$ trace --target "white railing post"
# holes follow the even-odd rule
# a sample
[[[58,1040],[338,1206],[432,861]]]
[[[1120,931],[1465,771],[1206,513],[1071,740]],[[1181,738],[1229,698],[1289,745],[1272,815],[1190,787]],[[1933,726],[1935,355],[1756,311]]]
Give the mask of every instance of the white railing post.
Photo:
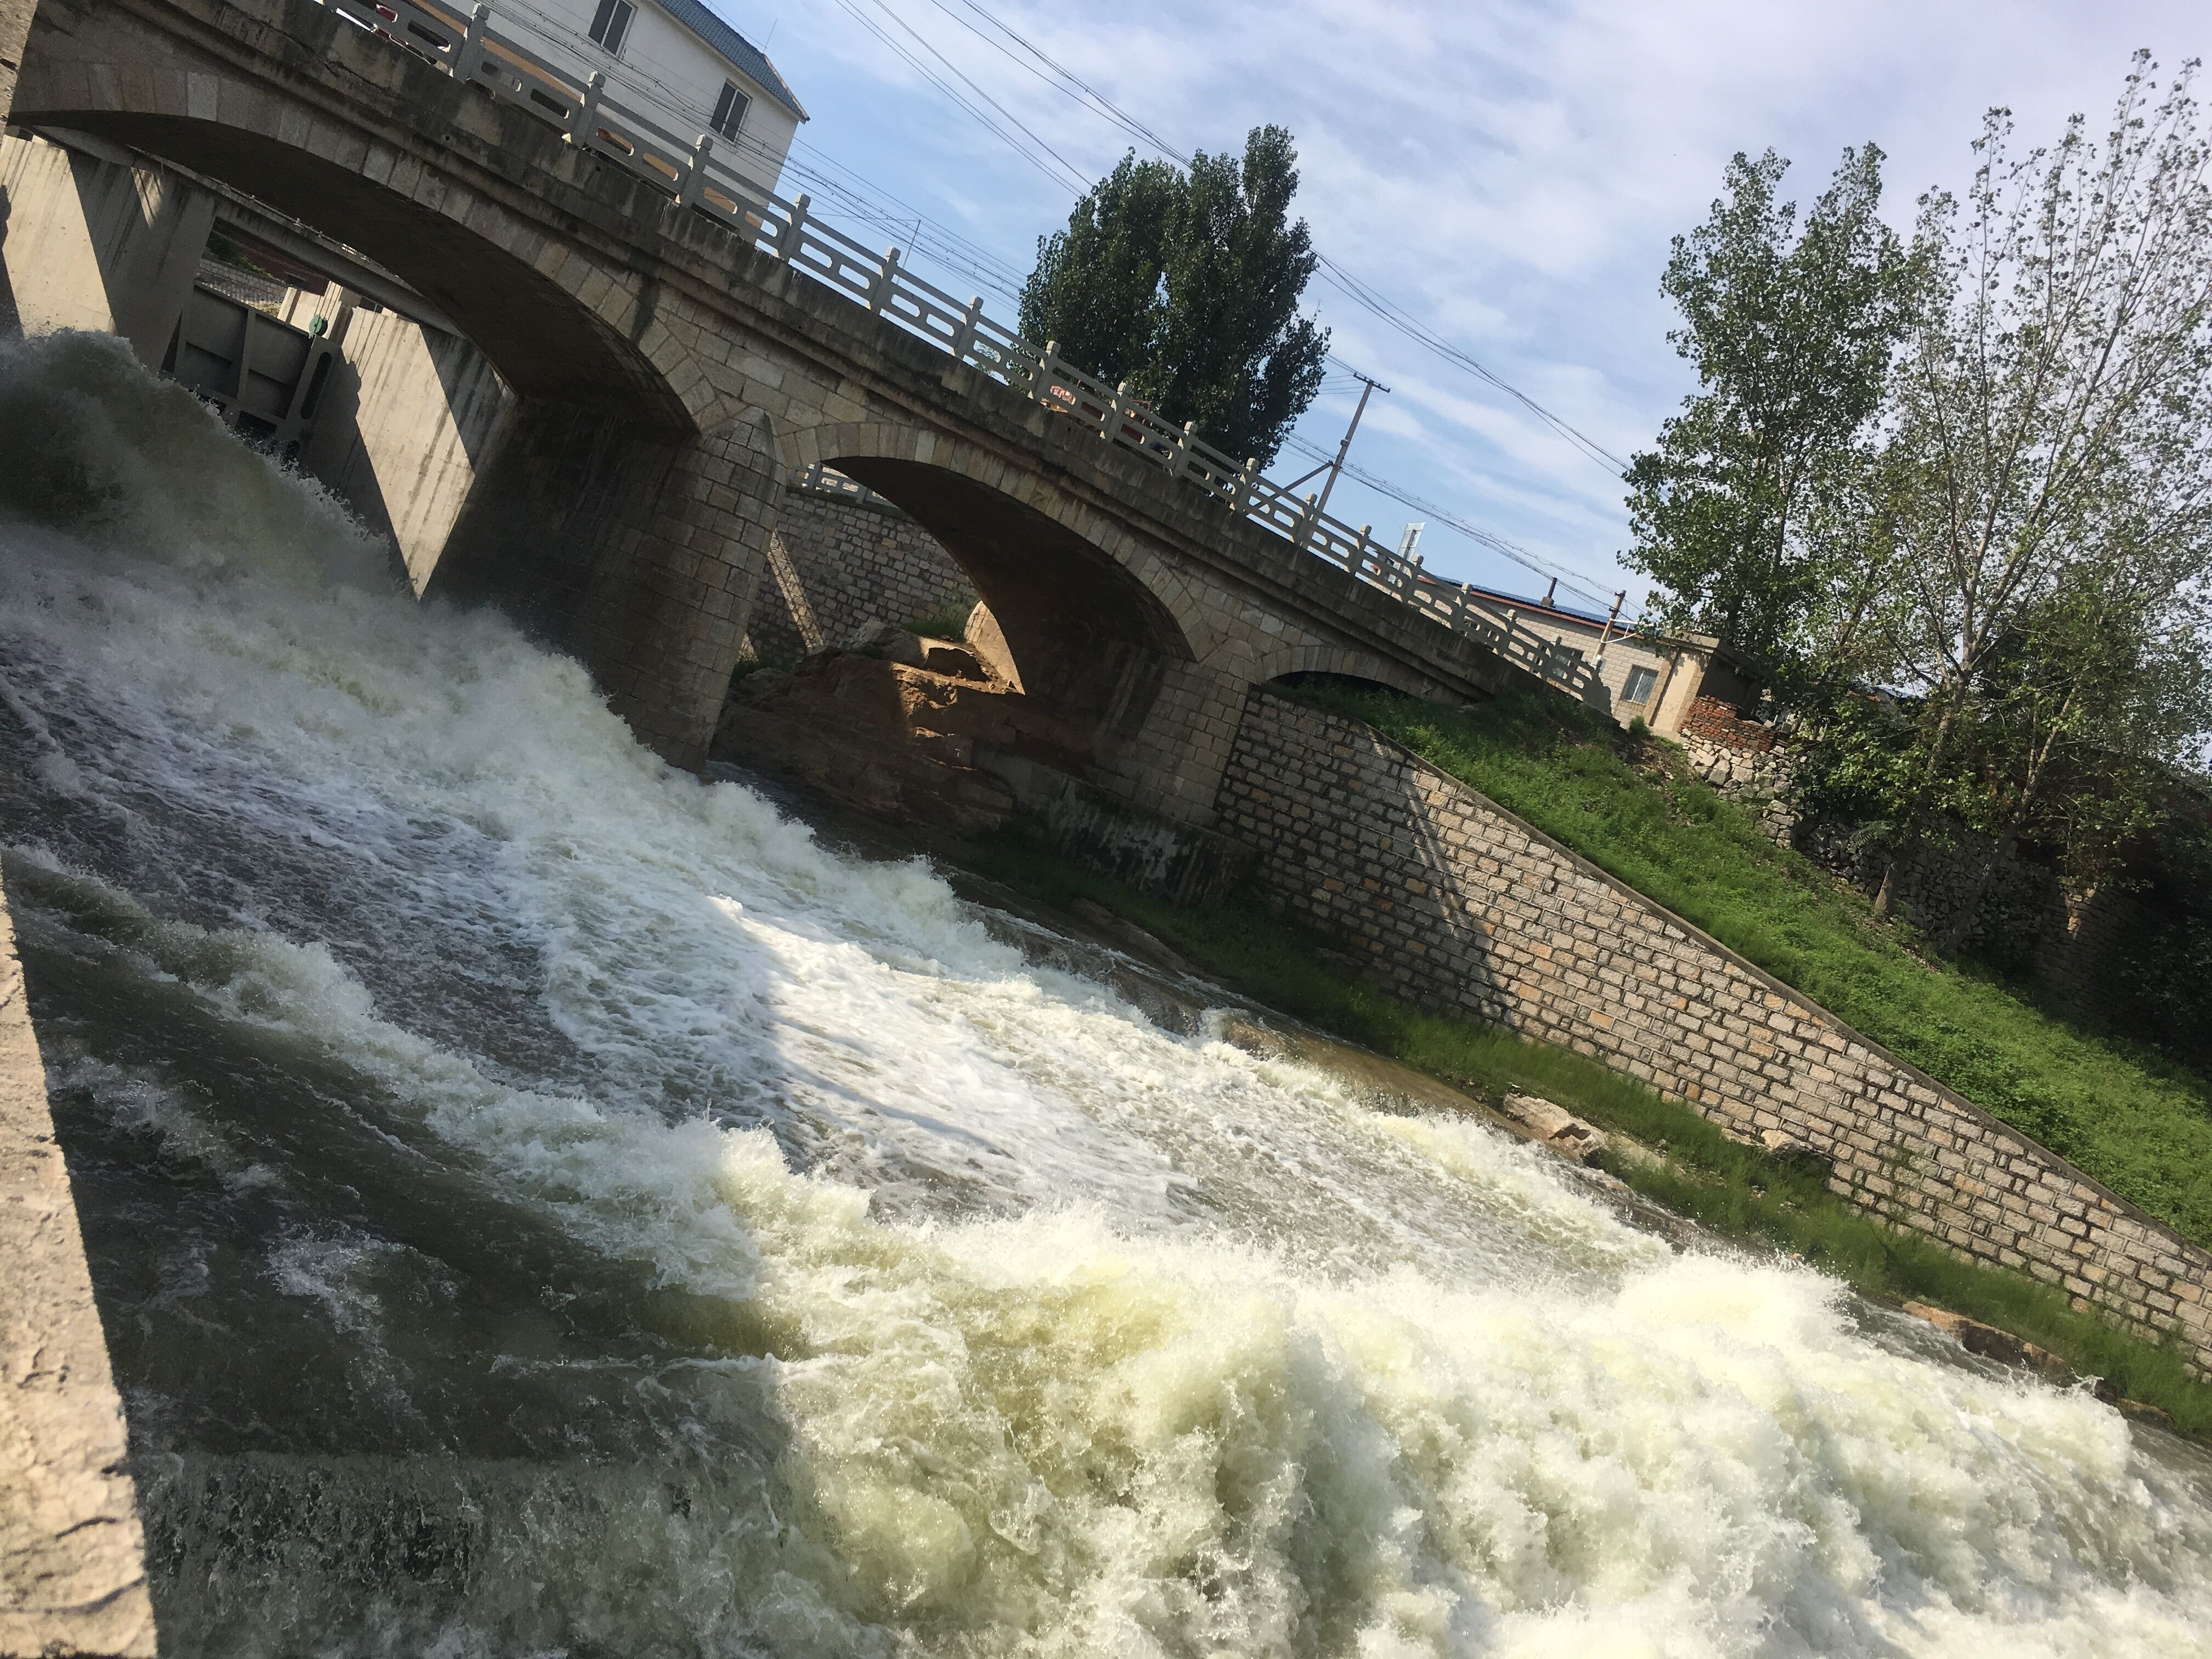
[[[1056,375],[1058,358],[1056,340],[1048,340],[1038,360],[1037,378],[1032,386],[1030,394],[1033,399],[1051,406],[1054,402],[1049,394]]]
[[[980,295],[972,295],[953,343],[953,355],[960,361],[966,362],[971,357],[983,309],[983,302]]]
[[[1120,383],[1107,402],[1108,407],[1102,412],[1100,431],[1101,438],[1110,444],[1118,438],[1123,418],[1123,403],[1128,394],[1128,384],[1126,380]]]
[[[697,135],[693,155],[683,178],[678,196],[678,206],[687,209],[696,206],[703,198],[707,176],[708,161],[713,147],[711,137],[705,134]]]
[[[1249,516],[1259,504],[1255,483],[1259,477],[1259,464],[1256,457],[1248,457],[1234,483],[1234,504],[1239,516]]]
[[[465,82],[471,81],[482,67],[486,52],[483,41],[490,17],[489,4],[478,3],[472,7],[466,32],[455,53],[451,66],[451,72],[456,80]]]
[[[1318,495],[1310,491],[1304,498],[1304,507],[1294,537],[1294,544],[1303,549],[1310,545],[1314,528],[1317,522],[1319,512]]]
[[[803,237],[803,228],[806,220],[811,203],[810,195],[801,192],[792,204],[787,222],[779,232],[775,253],[780,261],[788,264],[797,257]]]
[[[872,313],[882,314],[895,288],[901,250],[893,246],[887,249],[878,270],[870,283],[870,308]]]
[[[587,76],[580,101],[571,110],[568,137],[572,144],[588,149],[595,148],[599,106],[605,82],[603,71],[594,70]]]
[[[1191,447],[1194,436],[1195,422],[1190,421],[1185,422],[1173,448],[1169,463],[1172,476],[1179,478],[1187,475]]]

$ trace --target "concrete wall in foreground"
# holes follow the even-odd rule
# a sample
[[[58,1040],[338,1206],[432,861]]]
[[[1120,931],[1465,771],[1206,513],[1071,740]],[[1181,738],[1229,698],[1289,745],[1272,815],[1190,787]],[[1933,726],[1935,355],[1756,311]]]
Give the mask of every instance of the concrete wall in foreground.
[[[1363,724],[1256,691],[1249,702],[1222,787],[1218,828],[1258,854],[1255,880],[1311,927],[1351,949],[1401,996],[1576,1048],[1683,1101],[1740,1137],[1778,1130],[1833,1160],[1832,1188],[1856,1205],[1991,1265],[2022,1270],[2153,1338],[2172,1333],[2201,1370],[2212,1370],[2212,1256],[2098,1184],[2058,1156],[1965,1101],[1698,931]]]
[[[154,1656],[155,1630],[121,1402],[112,1381],[64,1162],[56,1138],[3,891],[0,888],[0,1258],[7,1279],[0,1297],[0,1655]]]
[[[313,395],[313,434],[301,457],[303,469],[329,486],[367,525],[392,537],[416,593],[428,587],[473,484],[488,465],[512,418],[515,401],[482,354],[462,338],[425,328],[392,312],[363,310],[335,285],[325,296],[300,296],[296,319],[303,326],[315,314],[325,314],[340,353],[328,383]]]

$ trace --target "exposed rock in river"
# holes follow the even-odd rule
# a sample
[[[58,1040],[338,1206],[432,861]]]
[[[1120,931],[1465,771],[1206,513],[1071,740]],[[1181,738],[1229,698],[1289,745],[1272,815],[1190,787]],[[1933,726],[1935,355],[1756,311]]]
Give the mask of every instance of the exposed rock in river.
[[[1503,1103],[1505,1113],[1536,1139],[1577,1162],[1585,1162],[1606,1146],[1606,1135],[1551,1101],[1524,1094],[1509,1093]]]
[[[818,652],[790,671],[759,670],[736,683],[711,750],[714,758],[791,779],[866,813],[912,820],[964,834],[987,831],[1002,823],[1013,807],[1013,796],[999,779],[976,763],[978,751],[1017,757],[1059,771],[1079,775],[1089,752],[1085,735],[983,670],[972,653],[952,641],[923,639],[902,629],[872,624],[855,633],[853,649]]]

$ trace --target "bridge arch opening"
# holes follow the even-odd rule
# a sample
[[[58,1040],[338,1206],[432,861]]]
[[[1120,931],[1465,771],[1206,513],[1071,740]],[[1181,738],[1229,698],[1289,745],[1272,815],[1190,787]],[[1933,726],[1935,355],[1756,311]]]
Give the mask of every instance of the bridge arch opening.
[[[1141,728],[1170,664],[1194,659],[1193,645],[1165,604],[1132,571],[1078,532],[1037,507],[947,466],[877,455],[841,455],[831,451],[822,460],[901,508],[930,534],[967,576],[999,627],[1024,692],[1056,714],[1093,727],[1103,741],[1133,735]]]
[[[637,343],[651,323],[650,290],[625,332],[596,307],[503,246],[501,210],[484,201],[465,222],[391,185],[260,127],[119,106],[26,106],[19,95],[14,123],[67,137],[81,134],[157,160],[244,194],[381,265],[443,313],[520,397],[578,408],[675,436],[696,427],[665,372]],[[520,150],[559,141],[527,117],[497,109],[492,114],[517,126],[508,138]],[[434,95],[473,96],[426,70]],[[127,89],[134,78],[117,74],[106,83]],[[603,300],[609,283],[587,285]]]

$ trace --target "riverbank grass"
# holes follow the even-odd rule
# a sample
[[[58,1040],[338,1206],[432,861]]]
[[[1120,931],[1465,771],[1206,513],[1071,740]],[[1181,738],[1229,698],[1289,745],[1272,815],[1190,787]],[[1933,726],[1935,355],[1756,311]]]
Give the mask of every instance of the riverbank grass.
[[[1928,1302],[1998,1327],[2057,1353],[2080,1375],[2104,1377],[2123,1394],[2167,1412],[2181,1431],[2212,1439],[2212,1387],[2192,1381],[2179,1351],[2144,1341],[2069,1306],[2064,1296],[2026,1276],[1962,1262],[1917,1234],[1893,1232],[1827,1191],[1817,1173],[1784,1164],[1731,1140],[1696,1112],[1565,1048],[1524,1040],[1504,1030],[1414,1008],[1358,978],[1308,933],[1245,895],[1201,908],[1176,908],[1085,870],[1016,830],[970,847],[959,860],[969,869],[1060,909],[1087,898],[1151,932],[1233,989],[1337,1036],[1403,1062],[1456,1088],[1494,1101],[1512,1090],[1547,1097],[1586,1120],[1661,1152],[1660,1163],[1607,1155],[1604,1166],[1636,1191],[1729,1238],[1790,1254],[1881,1303]]]
[[[1866,900],[1799,854],[1768,842],[1749,814],[1665,759],[1674,750],[1629,738],[1596,712],[1565,707],[1556,697],[1504,696],[1473,709],[1449,708],[1384,693],[1309,686],[1300,699],[1369,724],[1707,933],[1992,1115],[2016,1127],[2196,1243],[2212,1246],[2212,1084],[2153,1049],[2066,1022],[1972,964],[1934,960],[1905,928],[1877,920]]]

